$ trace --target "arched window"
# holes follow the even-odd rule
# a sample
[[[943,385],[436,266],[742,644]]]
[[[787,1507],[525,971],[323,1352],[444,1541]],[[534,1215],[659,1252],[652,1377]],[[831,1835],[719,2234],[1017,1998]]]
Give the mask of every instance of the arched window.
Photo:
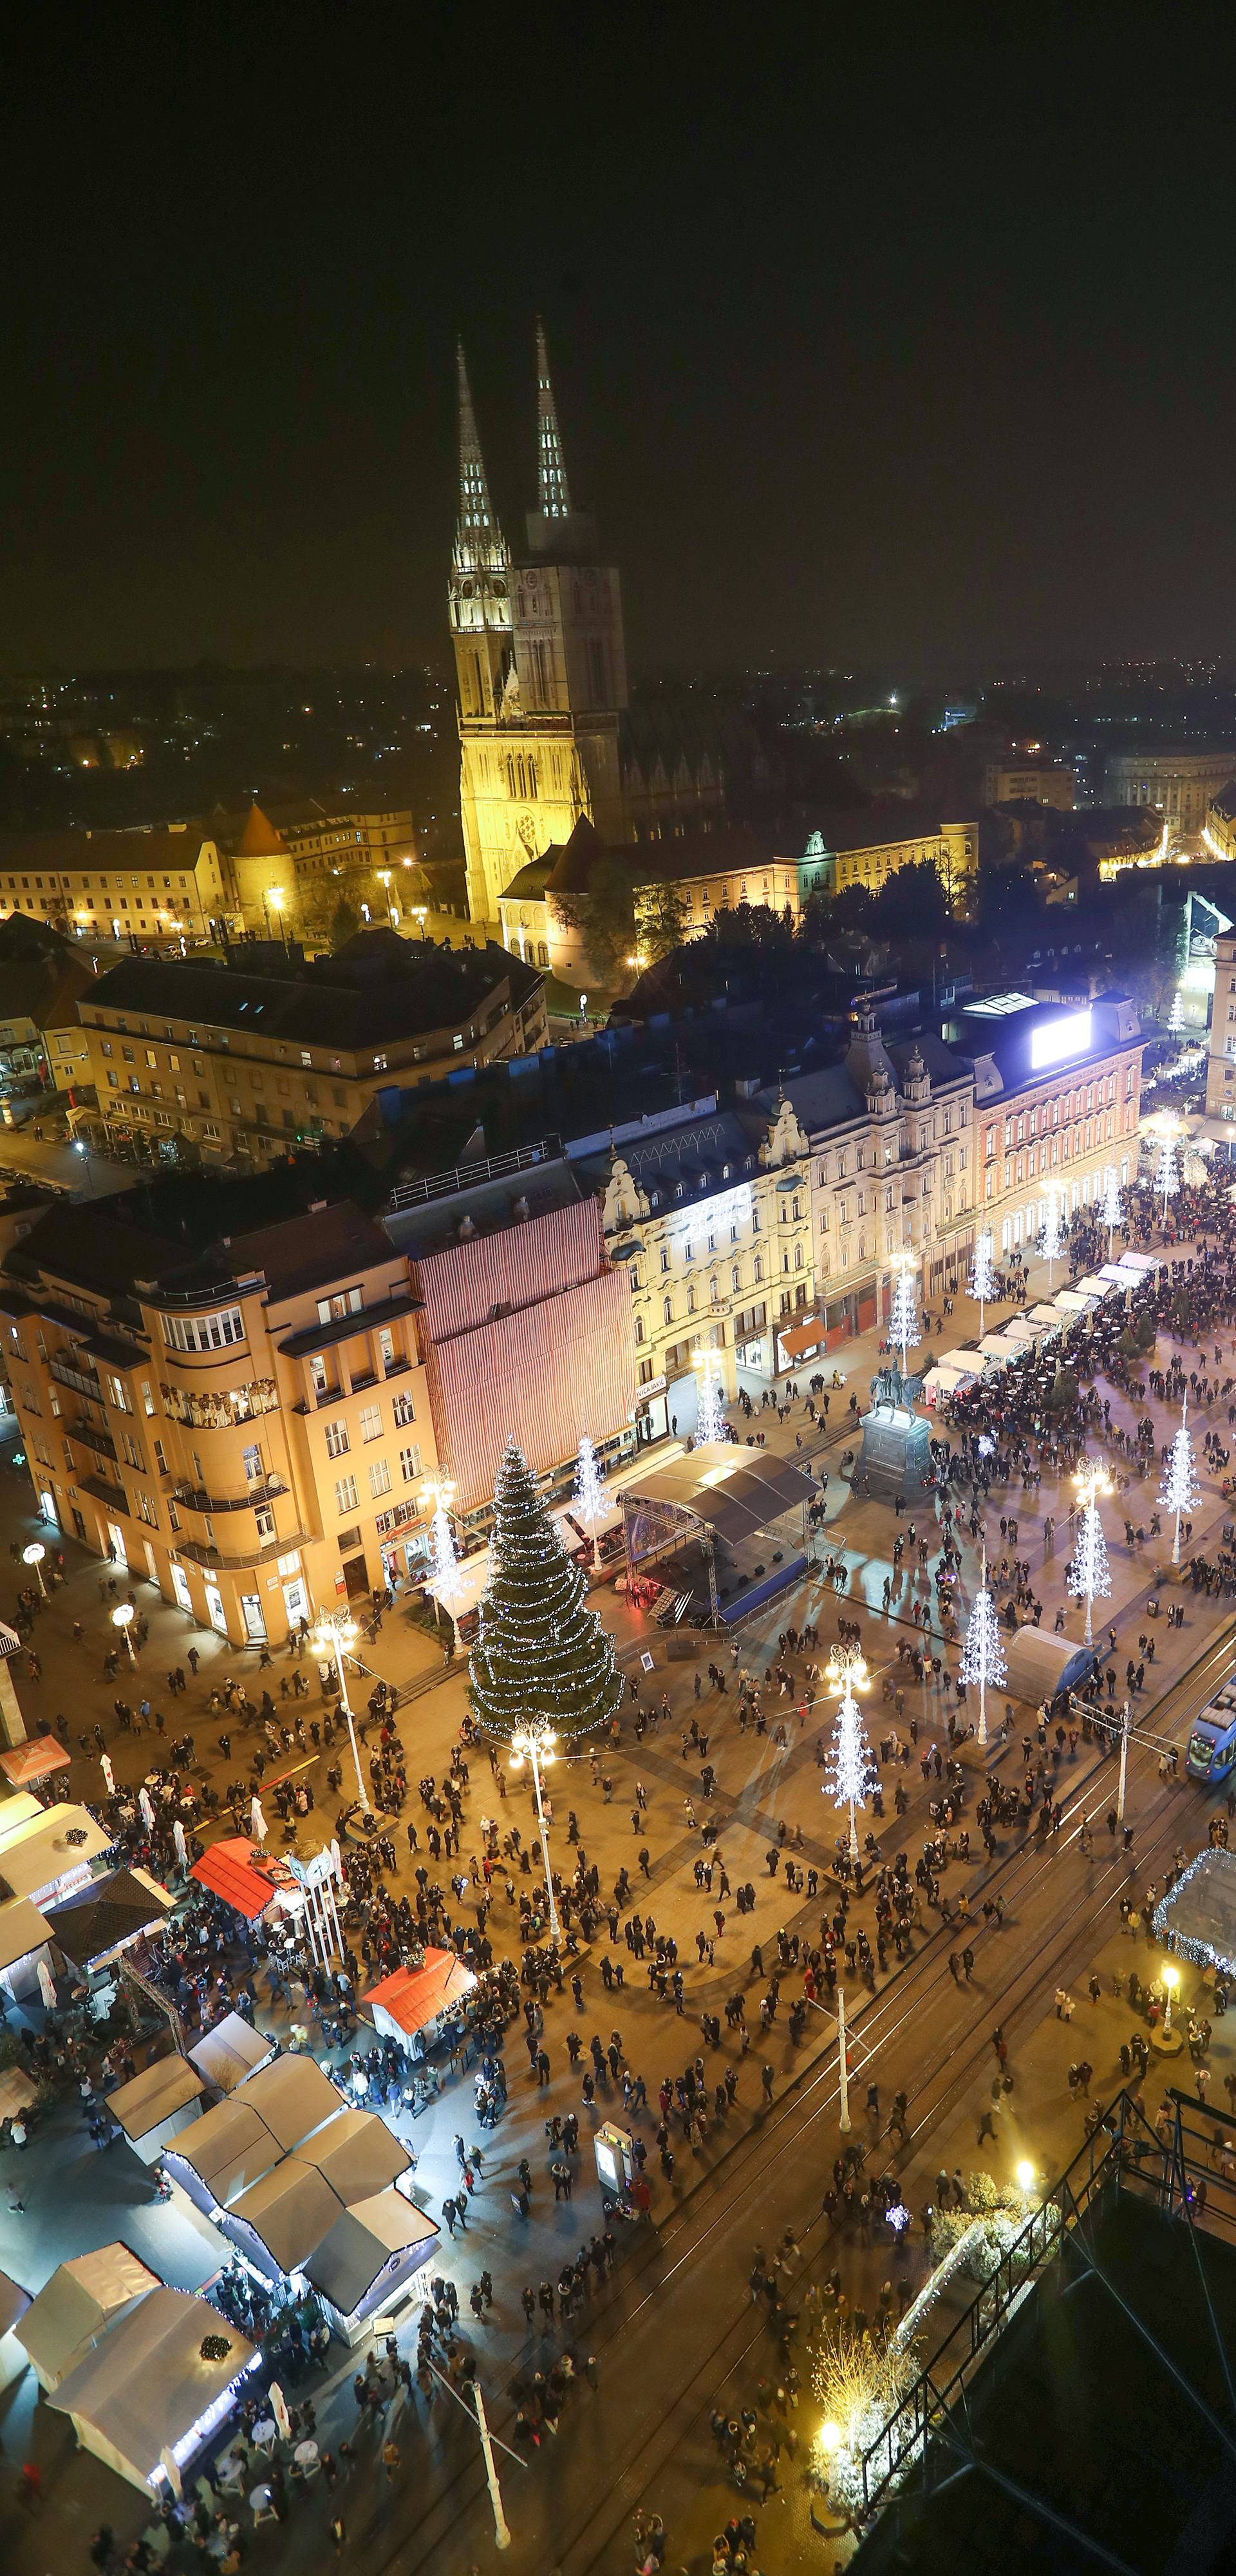
[[[637,1346],[643,1346],[645,1339],[645,1331],[644,1320],[642,1316],[637,1316],[634,1320],[634,1341]]]
[[[694,1283],[689,1283],[687,1291],[687,1314],[694,1314],[696,1310],[696,1295]]]
[[[537,961],[539,965],[548,967],[550,961],[548,945],[544,942],[539,942],[537,950]]]
[[[798,1245],[795,1249],[794,1262],[794,1266],[796,1270],[801,1270],[803,1266],[803,1253],[802,1246]]]
[[[739,1292],[741,1285],[741,1273],[738,1265],[734,1265],[731,1272],[732,1289],[735,1293]]]
[[[757,1254],[754,1259],[753,1270],[753,1276],[755,1284],[760,1284],[763,1279],[763,1268],[761,1256]]]
[[[673,1313],[672,1298],[667,1296],[663,1302],[663,1318],[665,1325],[670,1326],[673,1321]]]

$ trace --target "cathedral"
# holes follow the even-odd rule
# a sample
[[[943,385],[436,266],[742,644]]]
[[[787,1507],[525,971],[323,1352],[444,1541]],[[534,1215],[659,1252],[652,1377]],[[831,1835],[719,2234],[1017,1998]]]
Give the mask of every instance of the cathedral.
[[[456,665],[461,753],[461,813],[470,915],[498,935],[501,898],[521,870],[552,847],[564,845],[582,816],[607,846],[707,827],[723,810],[719,765],[706,749],[666,740],[666,726],[642,723],[629,704],[619,571],[601,561],[594,519],[573,506],[549,369],[544,326],[537,324],[537,508],[525,516],[525,549],[513,558],[491,503],[462,346],[458,354],[460,480],[458,521],[449,588],[449,612]]]

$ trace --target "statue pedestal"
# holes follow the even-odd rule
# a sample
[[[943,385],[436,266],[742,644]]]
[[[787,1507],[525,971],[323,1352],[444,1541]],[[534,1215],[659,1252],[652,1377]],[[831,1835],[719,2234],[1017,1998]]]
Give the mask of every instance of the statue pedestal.
[[[878,1403],[861,1418],[862,1446],[852,1479],[852,1491],[863,1497],[889,1502],[917,1502],[933,1490],[929,1424],[905,1405]]]

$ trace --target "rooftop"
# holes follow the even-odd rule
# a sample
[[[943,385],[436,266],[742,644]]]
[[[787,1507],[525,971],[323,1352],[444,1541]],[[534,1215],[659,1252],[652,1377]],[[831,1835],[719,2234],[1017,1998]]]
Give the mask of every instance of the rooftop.
[[[483,949],[454,949],[404,940],[388,929],[362,931],[334,955],[306,963],[288,951],[286,972],[247,973],[232,965],[140,958],[125,959],[96,981],[84,1006],[89,1020],[110,1019],[116,1012],[313,1046],[336,1047],[353,1054],[466,1024],[505,983],[516,1006],[529,998],[543,977],[492,942]]]

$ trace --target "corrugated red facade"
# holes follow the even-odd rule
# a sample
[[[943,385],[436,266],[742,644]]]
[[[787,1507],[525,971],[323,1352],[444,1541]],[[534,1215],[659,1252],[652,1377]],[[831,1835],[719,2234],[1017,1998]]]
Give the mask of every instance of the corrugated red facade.
[[[554,1469],[575,1453],[582,1433],[602,1442],[628,1425],[635,1406],[635,1365],[627,1277],[605,1265],[598,1202],[588,1199],[496,1232],[457,1243],[409,1265],[423,1306],[419,1320],[438,1449],[455,1483],[454,1511],[465,1513],[492,1498],[500,1458],[508,1436],[518,1441],[535,1473]]]

